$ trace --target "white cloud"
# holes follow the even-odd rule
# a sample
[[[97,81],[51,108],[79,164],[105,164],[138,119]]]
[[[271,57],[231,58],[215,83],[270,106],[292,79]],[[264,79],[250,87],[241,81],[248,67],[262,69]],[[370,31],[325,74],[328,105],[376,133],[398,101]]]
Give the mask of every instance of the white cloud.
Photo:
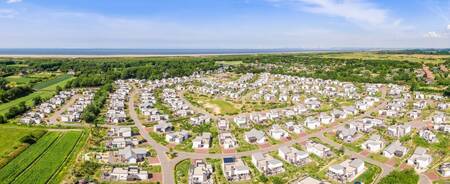
[[[441,38],[443,35],[439,33],[434,31],[431,31],[424,34],[425,39],[426,38]]]
[[[450,24],[448,25],[447,26],[447,30],[450,30]]]
[[[6,0],[6,3],[11,4],[15,3],[19,3],[23,1],[21,0]]]
[[[0,18],[11,18],[15,17],[18,13],[18,12],[12,9],[0,9]]]

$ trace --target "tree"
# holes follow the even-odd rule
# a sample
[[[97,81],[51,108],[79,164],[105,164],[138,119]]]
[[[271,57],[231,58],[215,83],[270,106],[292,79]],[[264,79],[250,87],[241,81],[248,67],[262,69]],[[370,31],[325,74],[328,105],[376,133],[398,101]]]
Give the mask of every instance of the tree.
[[[42,103],[42,101],[43,101],[41,96],[37,96],[32,99],[33,105],[34,106],[36,106]]]
[[[57,95],[61,90],[62,92],[62,89],[58,84],[56,87],[56,91]]]
[[[443,95],[447,97],[450,97],[450,86],[448,86],[444,92]]]

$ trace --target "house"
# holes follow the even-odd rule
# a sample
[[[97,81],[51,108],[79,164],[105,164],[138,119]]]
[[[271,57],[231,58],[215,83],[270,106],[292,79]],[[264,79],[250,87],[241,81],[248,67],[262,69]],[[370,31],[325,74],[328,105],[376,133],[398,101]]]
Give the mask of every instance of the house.
[[[443,176],[446,177],[450,177],[450,162],[447,162],[442,164],[439,166],[438,172]]]
[[[125,148],[127,146],[127,142],[126,142],[125,138],[121,137],[117,138],[114,138],[110,143],[110,147],[115,148]]]
[[[327,174],[330,178],[334,179],[340,182],[347,182],[352,181],[359,175],[365,171],[365,166],[364,161],[363,161],[359,159],[350,159],[338,164],[336,164],[329,167]]]
[[[257,130],[253,128],[249,131],[245,133],[244,137],[247,142],[252,143],[264,144],[266,140],[265,135],[263,131]]]
[[[285,125],[287,130],[297,134],[301,134],[300,133],[304,132],[304,128],[300,125],[293,123],[295,122],[289,121],[291,122],[287,122]]]
[[[234,182],[238,181],[249,180],[251,179],[251,175],[250,168],[244,164],[244,162],[240,159],[238,159],[234,157],[226,157],[222,159],[222,168],[225,178],[229,181]]]
[[[329,182],[321,181],[314,178],[307,176],[309,177],[303,178],[301,179],[292,183],[293,184],[330,184]]]
[[[130,164],[133,164],[144,161],[145,158],[148,154],[147,150],[142,148],[131,148],[131,146],[128,146],[122,149],[119,149],[118,154],[122,159],[123,160]]]
[[[281,158],[289,163],[297,165],[302,165],[308,162],[309,162],[309,154],[306,152],[297,150],[296,148],[292,147],[283,146],[278,149],[278,154]]]
[[[365,149],[370,151],[371,152],[377,152],[381,151],[381,150],[384,146],[384,142],[382,140],[380,135],[374,134],[368,140],[361,144],[362,149]]]
[[[212,178],[213,173],[213,169],[212,165],[206,163],[202,160],[196,160],[189,170],[189,184],[213,184],[214,182],[213,176]]]
[[[177,144],[181,143],[185,140],[189,138],[189,136],[190,136],[188,132],[184,130],[182,130],[178,132],[173,132],[166,134],[165,139],[168,143],[169,142]]]
[[[244,116],[236,116],[238,117],[234,117],[234,121],[238,127],[246,127],[247,125],[247,118]]]
[[[444,113],[440,112],[439,112],[435,114],[432,118],[433,123],[436,124],[442,124],[446,122],[446,118]]]
[[[346,113],[343,111],[338,109],[334,109],[331,113],[332,114],[330,115],[336,119],[343,119],[347,118],[347,113]]]
[[[419,110],[411,110],[413,111],[409,112],[409,117],[412,119],[416,119],[420,117],[421,113],[421,111]]]
[[[315,118],[310,116],[311,117],[307,117],[305,120],[305,126],[309,129],[316,129],[320,127],[320,121],[316,119]]]
[[[393,126],[389,126],[387,130],[388,135],[395,137],[401,137],[409,134],[410,132],[411,134],[411,126],[409,125],[391,125]]]
[[[434,143],[438,141],[436,135],[431,131],[427,129],[424,129],[419,131],[419,136],[426,140],[426,141],[430,143]]]
[[[347,142],[352,142],[354,139],[357,132],[358,131],[354,128],[350,128],[344,127],[343,128],[339,128],[336,133],[336,134],[338,138]]]
[[[125,138],[130,137],[132,136],[132,132],[130,127],[113,127],[112,129],[111,127],[109,134],[110,136],[119,137],[123,137]]]
[[[329,124],[334,122],[335,121],[334,117],[329,115],[325,113],[320,113],[319,118],[320,123],[323,124]]]
[[[174,128],[172,124],[173,123],[162,121],[162,122],[160,121],[156,126],[155,124],[153,128],[154,132],[158,132],[165,133],[170,132],[174,130]]]
[[[139,167],[135,166],[128,166],[130,167],[123,168],[117,167],[113,168],[112,172],[105,175],[109,175],[110,180],[115,181],[129,181],[142,180],[140,181],[148,180],[148,172],[146,171],[141,170]]]
[[[255,153],[251,155],[252,163],[259,171],[265,175],[269,175],[268,176],[284,172],[283,162],[282,162],[279,160],[275,159],[271,156],[267,154],[263,155],[262,153]]]
[[[270,128],[269,132],[270,135],[273,139],[278,140],[285,138],[288,138],[289,136],[289,134],[278,125],[276,124],[274,125],[272,125],[271,130]]]
[[[319,157],[322,158],[326,157],[331,156],[332,153],[330,148],[329,148],[322,144],[314,142],[315,141],[308,141],[305,146],[306,147],[306,151],[310,153],[314,154]]]
[[[221,131],[228,131],[229,129],[229,122],[225,119],[219,119],[218,124],[218,129]]]
[[[383,155],[388,158],[393,158],[394,156],[401,157],[402,157],[407,153],[408,149],[401,144],[400,141],[396,140],[396,141],[392,143],[388,146],[386,148],[383,152]]]
[[[449,108],[449,104],[445,103],[440,103],[437,105],[438,109],[439,110],[443,110],[441,111],[448,109]]]
[[[197,136],[196,138],[192,140],[192,148],[195,149],[208,148],[210,147],[211,139],[211,133],[207,132],[203,132],[201,136]]]
[[[415,169],[419,170],[420,171],[426,170],[431,163],[432,162],[432,158],[431,155],[427,154],[427,150],[425,148],[421,147],[417,147],[412,156],[407,160],[407,164],[412,165],[414,165]]]
[[[227,132],[223,132],[219,134],[219,142],[223,147],[225,149],[230,149],[238,147],[238,144],[236,138],[231,134],[233,133]]]

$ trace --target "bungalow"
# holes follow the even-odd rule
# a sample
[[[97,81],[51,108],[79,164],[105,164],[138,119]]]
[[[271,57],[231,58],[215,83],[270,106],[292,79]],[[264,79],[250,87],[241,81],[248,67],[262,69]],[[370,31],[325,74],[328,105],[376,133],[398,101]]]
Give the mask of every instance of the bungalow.
[[[305,146],[306,147],[306,151],[310,153],[314,154],[321,158],[327,157],[332,155],[331,149],[322,144],[314,142],[315,141],[308,141]]]
[[[263,131],[257,130],[254,128],[247,132],[246,131],[244,137],[247,142],[249,143],[253,143],[264,144],[266,140],[265,135]]]
[[[401,157],[402,157],[407,153],[408,149],[401,144],[400,141],[396,140],[396,141],[392,143],[383,151],[383,155],[388,158],[393,158],[394,156]]]
[[[276,140],[280,140],[280,139],[289,137],[289,134],[278,125],[276,124],[274,124],[269,131],[270,136]]]
[[[381,150],[384,146],[384,142],[382,140],[380,135],[376,134],[373,134],[368,140],[361,144],[362,149],[366,149],[370,151],[371,152],[377,152],[381,151]]]
[[[329,177],[341,182],[348,182],[353,180],[359,175],[364,172],[365,168],[365,166],[364,161],[363,161],[359,159],[352,159],[342,162],[342,163],[330,166],[328,171],[327,174]]]
[[[128,146],[122,149],[119,149],[118,154],[123,159],[121,160],[125,161],[130,164],[133,164],[144,161],[145,158],[148,154],[147,150],[142,148],[131,148],[131,146]]]
[[[320,123],[323,124],[329,124],[334,122],[335,121],[334,117],[329,115],[325,113],[320,113],[319,118]]]
[[[432,118],[433,123],[436,124],[442,124],[446,122],[446,118],[444,113],[440,112],[439,112],[435,114]]]
[[[340,128],[338,129],[336,134],[338,137],[338,138],[347,142],[352,142],[354,139],[357,132],[358,131],[354,128],[347,128],[343,127],[345,128]]]
[[[283,159],[288,162],[292,164],[298,165],[302,165],[308,162],[309,160],[309,154],[306,152],[297,150],[296,148],[292,147],[283,146],[278,149],[278,155]]]
[[[450,177],[450,162],[447,162],[442,164],[439,166],[438,172],[443,176],[446,177]]]
[[[174,130],[174,128],[172,124],[173,123],[162,121],[161,121],[156,125],[154,125],[154,132],[158,132],[165,133],[170,132]]]
[[[279,160],[275,159],[271,156],[267,154],[263,155],[262,153],[255,153],[251,155],[252,163],[259,171],[265,175],[272,175],[284,172],[283,162],[282,162]]]
[[[432,159],[431,155],[427,154],[427,150],[425,148],[421,147],[417,147],[412,156],[407,160],[407,164],[416,166],[415,167],[415,169],[422,171],[427,169],[427,167],[431,164],[432,160]]]
[[[228,132],[223,132],[219,134],[219,142],[223,147],[225,149],[230,149],[238,147],[238,144],[236,139],[233,135],[232,133]]]
[[[309,129],[316,129],[320,127],[320,121],[316,119],[315,118],[310,116],[311,117],[307,117],[305,120],[305,126]]]
[[[412,119],[416,119],[420,117],[421,111],[419,110],[411,110],[413,111],[409,112],[409,117]]]
[[[178,132],[174,132],[166,134],[165,139],[168,143],[169,142],[177,144],[181,143],[185,140],[189,138],[189,136],[190,136],[188,132],[184,130],[182,130]]]
[[[211,139],[211,133],[205,132],[203,132],[201,136],[197,136],[192,142],[193,143],[192,147],[193,149],[208,148],[210,147]]]
[[[396,137],[401,137],[409,134],[410,132],[411,134],[411,126],[409,125],[391,125],[393,126],[389,126],[387,131],[388,135]]]
[[[132,132],[130,127],[114,127],[110,129],[109,134],[110,136],[119,137],[123,137],[125,138],[130,137],[132,136]]]
[[[419,100],[421,101],[415,102],[413,104],[413,108],[415,109],[419,109],[421,110],[425,108],[427,104],[428,103],[424,100]]]
[[[244,116],[236,116],[238,117],[234,117],[234,121],[238,127],[246,127],[247,125],[247,118]]]
[[[331,183],[319,180],[316,179],[308,176],[308,177],[302,179],[292,183],[293,184],[329,184]]]
[[[147,171],[142,170],[137,166],[129,166],[125,168],[118,168],[120,167],[113,168],[112,172],[107,174],[105,174],[109,176],[110,180],[117,181],[127,181],[142,180],[140,181],[148,180],[148,175],[149,175]]]
[[[295,122],[289,121],[291,122],[287,122],[285,125],[287,130],[297,134],[299,134],[303,132],[304,132],[304,128],[303,127],[299,125],[294,123]]]
[[[434,143],[438,141],[436,135],[431,131],[427,129],[424,129],[419,131],[419,136],[426,140],[426,141],[430,143]]]
[[[448,109],[449,108],[449,104],[445,103],[439,103],[437,107],[438,107],[438,110],[443,110],[441,111]]]
[[[238,159],[234,157],[226,157],[222,159],[222,168],[225,178],[229,181],[233,182],[247,180],[251,179],[251,175],[250,168],[244,164],[244,162],[240,159]]]
[[[196,160],[189,170],[189,184],[213,184],[214,182],[214,178],[212,177],[213,173],[213,169],[212,165],[206,163],[202,160]]]
[[[222,131],[228,131],[229,129],[229,122],[225,119],[219,119],[218,121],[218,125],[217,125],[219,130]]]
[[[331,116],[334,117],[336,119],[343,119],[347,118],[347,113],[346,113],[343,111],[338,109],[334,109],[333,111],[332,109]]]

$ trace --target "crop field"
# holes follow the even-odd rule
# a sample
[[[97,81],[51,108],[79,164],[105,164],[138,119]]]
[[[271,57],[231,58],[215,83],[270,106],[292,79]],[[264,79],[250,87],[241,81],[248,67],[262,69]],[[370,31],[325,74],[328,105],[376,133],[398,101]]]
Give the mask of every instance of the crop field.
[[[75,77],[71,77],[54,84],[39,90],[31,94],[14,100],[7,103],[4,103],[0,105],[0,114],[4,114],[5,113],[12,107],[17,105],[22,102],[26,102],[26,105],[30,106],[32,103],[32,99],[35,97],[40,96],[45,99],[52,97],[57,86],[61,86],[62,87],[69,81]]]
[[[63,134],[60,139],[49,147],[45,153],[37,160],[25,171],[15,179],[12,183],[47,183],[47,182],[63,164],[72,151],[76,144],[77,144],[82,132],[72,131],[74,132],[68,132]]]
[[[33,88],[37,90],[43,89],[50,86],[58,83],[68,79],[71,78],[71,75],[65,74],[58,76],[52,79],[41,82],[34,85]]]
[[[10,162],[0,170],[0,184],[4,184],[12,182],[16,177],[26,169],[38,158],[46,151],[49,146],[53,144],[60,134],[55,132],[49,132],[36,143],[31,146]]]

